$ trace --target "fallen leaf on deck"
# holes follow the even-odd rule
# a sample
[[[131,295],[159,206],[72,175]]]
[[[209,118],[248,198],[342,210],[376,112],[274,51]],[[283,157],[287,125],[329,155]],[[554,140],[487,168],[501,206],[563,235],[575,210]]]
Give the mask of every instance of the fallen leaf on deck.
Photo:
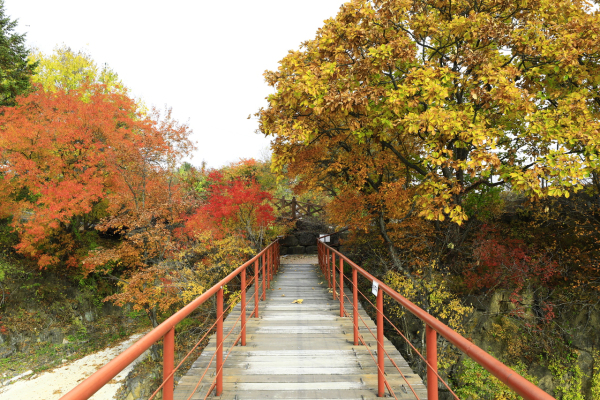
[[[296,303],[297,304],[302,304],[303,300],[304,299],[298,299],[294,301],[293,300],[292,304]]]

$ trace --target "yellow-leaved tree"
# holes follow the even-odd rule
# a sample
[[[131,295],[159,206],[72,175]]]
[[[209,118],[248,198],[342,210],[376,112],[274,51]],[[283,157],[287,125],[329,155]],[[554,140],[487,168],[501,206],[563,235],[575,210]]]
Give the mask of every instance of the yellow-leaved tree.
[[[116,72],[105,64],[101,67],[98,66],[91,56],[83,51],[75,51],[65,45],[55,47],[53,54],[47,55],[38,50],[33,51],[30,55],[30,60],[37,63],[36,75],[32,78],[33,82],[41,84],[45,91],[54,92],[58,90],[62,90],[66,92],[79,88],[85,83],[92,83],[104,85],[107,92],[118,92],[123,94],[127,94],[127,89],[120,80]]]
[[[600,14],[591,11],[588,2],[582,0],[532,1],[484,0],[476,3],[464,0],[353,0],[343,5],[335,18],[327,20],[314,39],[303,43],[299,51],[292,51],[281,61],[278,70],[265,72],[266,81],[277,91],[268,97],[269,106],[259,112],[261,132],[274,138],[274,164],[276,169],[291,168],[310,159],[304,177],[326,170],[330,179],[326,184],[337,191],[351,180],[359,187],[373,188],[381,181],[401,182],[415,192],[410,194],[416,213],[428,220],[450,220],[460,225],[468,218],[461,201],[467,194],[483,187],[507,185],[532,197],[566,196],[598,173],[600,73],[597,57],[600,47]],[[352,158],[354,164],[340,162],[341,158]],[[393,172],[388,176],[387,164]]]
[[[266,81],[275,90],[268,98],[268,106],[258,112],[261,132],[273,139],[273,169],[297,180],[299,192],[322,190],[334,198],[328,209],[334,223],[356,229],[376,230],[392,264],[379,273],[413,300],[442,319],[447,306],[464,311],[454,298],[443,293],[453,282],[443,261],[454,255],[469,232],[469,214],[473,221],[486,204],[473,205],[472,195],[481,196],[499,188],[508,188],[535,200],[551,197],[568,197],[589,183],[599,184],[600,116],[600,14],[585,0],[478,0],[353,0],[342,5],[337,15],[325,22],[314,37],[283,58],[277,70],[265,72]],[[501,205],[495,200],[488,203],[499,209]],[[444,319],[452,324],[452,315]]]

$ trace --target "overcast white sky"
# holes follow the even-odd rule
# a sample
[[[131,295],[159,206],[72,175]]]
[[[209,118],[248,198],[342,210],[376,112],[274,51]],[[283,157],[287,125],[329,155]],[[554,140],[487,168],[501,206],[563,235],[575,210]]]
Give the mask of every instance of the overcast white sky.
[[[180,122],[188,122],[194,133],[192,139],[198,142],[192,163],[198,165],[203,159],[213,168],[241,158],[260,157],[261,151],[269,146],[269,140],[254,132],[258,126],[257,120],[248,116],[267,104],[265,97],[272,91],[265,83],[262,75],[265,70],[274,70],[289,50],[296,50],[302,41],[312,39],[324,20],[336,15],[343,0],[232,0],[228,1],[154,0],[5,0],[5,10],[8,16],[19,21],[18,33],[27,32],[27,44],[49,54],[57,45],[65,44],[75,50],[84,50],[100,65],[106,63],[116,72],[135,97],[141,98],[149,105],[172,107],[174,115]]]

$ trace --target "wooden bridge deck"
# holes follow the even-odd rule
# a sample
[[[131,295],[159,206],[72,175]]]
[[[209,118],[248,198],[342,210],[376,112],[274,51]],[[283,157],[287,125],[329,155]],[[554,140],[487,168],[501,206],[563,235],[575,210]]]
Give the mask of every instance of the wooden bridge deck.
[[[339,302],[332,300],[332,296],[314,258],[286,262],[283,257],[280,270],[267,293],[265,302],[260,302],[259,319],[248,318],[247,329],[247,346],[235,346],[224,366],[224,390],[219,399],[243,400],[252,399],[351,399],[364,400],[377,398],[377,368],[367,349],[361,344],[354,346],[352,319],[339,317]],[[188,400],[214,353],[216,340],[213,334],[208,346],[175,388],[174,400]],[[400,354],[386,338],[384,348],[393,359],[416,391],[420,399],[427,399],[426,389],[420,377],[414,374]],[[398,399],[416,399],[396,369],[386,357],[386,377]],[[193,396],[192,400],[204,399],[215,377],[215,359]],[[223,323],[225,336],[239,316],[242,307],[238,304]],[[366,329],[362,328],[361,333],[372,354],[376,358],[376,341]],[[237,327],[224,344],[225,355],[239,332],[239,321]],[[372,330],[376,332],[374,323],[359,304],[359,313]],[[252,299],[247,310],[248,316],[253,311]],[[303,299],[302,304],[291,304],[295,299]],[[352,312],[351,303],[346,311]],[[347,291],[348,299],[353,295]]]

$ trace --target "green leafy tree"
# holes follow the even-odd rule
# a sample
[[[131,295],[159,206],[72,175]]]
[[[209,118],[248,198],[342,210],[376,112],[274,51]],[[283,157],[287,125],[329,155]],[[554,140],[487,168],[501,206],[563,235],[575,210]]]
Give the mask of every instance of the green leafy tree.
[[[4,5],[4,1],[0,0],[0,106],[13,106],[17,95],[27,92],[31,87],[31,77],[34,73],[36,65],[28,60],[29,52],[25,45],[25,34],[18,34],[13,31],[17,25],[17,20],[13,20],[5,14]]]

